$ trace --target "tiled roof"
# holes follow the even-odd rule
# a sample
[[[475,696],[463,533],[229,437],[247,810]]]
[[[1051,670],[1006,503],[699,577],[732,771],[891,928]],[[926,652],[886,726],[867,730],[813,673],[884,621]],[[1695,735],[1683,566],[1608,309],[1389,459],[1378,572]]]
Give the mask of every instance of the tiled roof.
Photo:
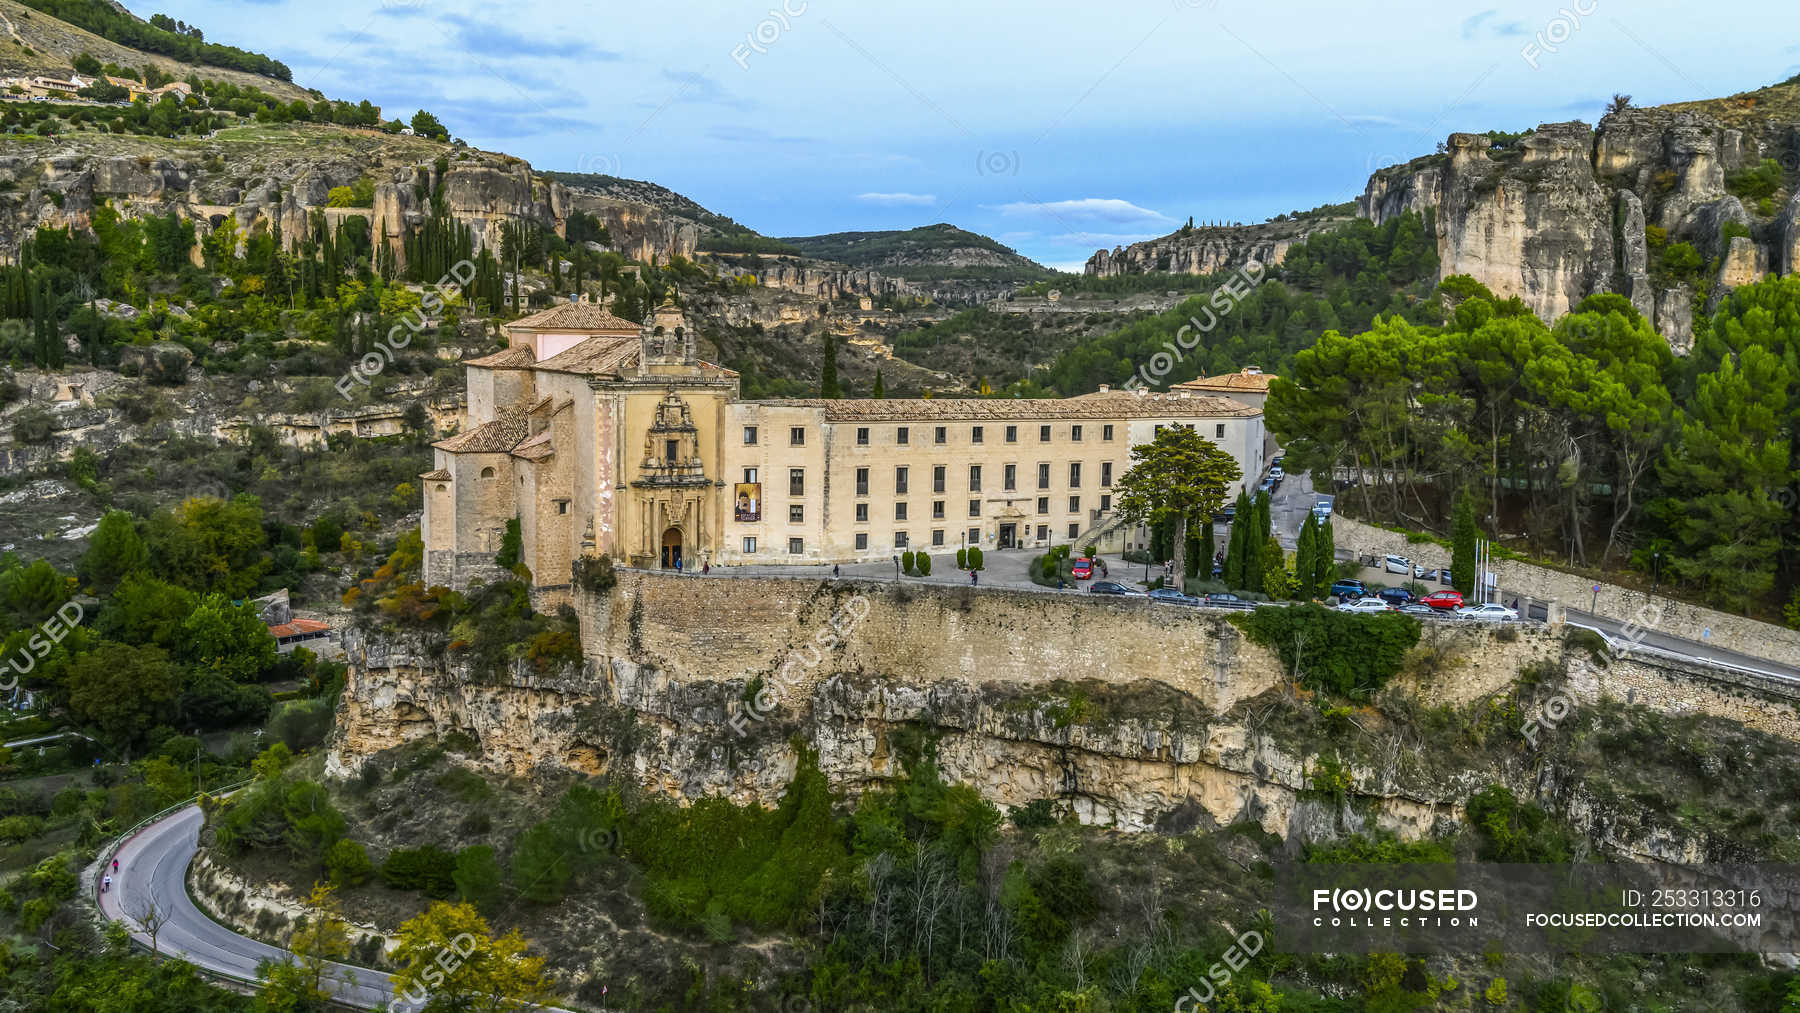
[[[1272,374],[1246,371],[1200,378],[1172,385],[1171,390],[1227,390],[1249,392],[1268,392]]]
[[[565,302],[522,318],[507,325],[507,329],[531,330],[535,331],[548,330],[602,331],[629,333],[634,336],[640,333],[642,326],[612,314],[600,304],[589,302]]]
[[[640,351],[640,339],[636,335],[628,337],[595,336],[535,365],[538,369],[584,375],[619,375],[624,368],[636,362]]]
[[[418,476],[424,481],[448,481],[452,479],[451,474],[446,470],[441,468],[430,472],[424,473]]]
[[[496,419],[478,426],[470,431],[432,444],[435,448],[454,453],[505,453],[514,448],[528,433],[528,427],[524,419],[516,410],[501,408]]]
[[[1058,399],[794,399],[757,401],[748,403],[789,407],[814,407],[823,409],[824,419],[830,422],[935,420],[1010,421],[1036,419],[1189,418],[1253,417],[1262,414],[1256,409],[1226,398],[1199,395],[1113,391]]]
[[[535,362],[530,348],[523,345],[515,345],[497,352],[463,361],[465,366],[475,366],[491,368],[512,368],[517,369],[530,368]]]
[[[532,461],[540,461],[553,455],[554,448],[551,442],[551,431],[546,429],[519,444],[512,451],[513,456]]]
[[[287,623],[268,626],[270,635],[278,639],[310,633],[328,632],[331,628],[327,623],[316,620],[296,618]]]

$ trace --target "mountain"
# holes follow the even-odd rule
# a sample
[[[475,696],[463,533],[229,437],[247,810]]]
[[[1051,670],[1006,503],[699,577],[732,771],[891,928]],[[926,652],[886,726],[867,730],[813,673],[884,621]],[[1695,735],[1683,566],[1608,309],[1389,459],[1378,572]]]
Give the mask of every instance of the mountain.
[[[988,237],[943,223],[901,231],[854,231],[803,237],[786,237],[782,240],[810,257],[837,262],[851,267],[938,268],[992,268],[1033,281],[1055,273]]]
[[[1291,246],[1315,234],[1336,228],[1357,216],[1354,203],[1321,207],[1310,212],[1283,214],[1265,223],[1249,225],[1195,226],[1191,223],[1165,237],[1094,252],[1084,267],[1085,275],[1101,277],[1158,272],[1206,275],[1237,268],[1253,260],[1266,265],[1280,264]]]

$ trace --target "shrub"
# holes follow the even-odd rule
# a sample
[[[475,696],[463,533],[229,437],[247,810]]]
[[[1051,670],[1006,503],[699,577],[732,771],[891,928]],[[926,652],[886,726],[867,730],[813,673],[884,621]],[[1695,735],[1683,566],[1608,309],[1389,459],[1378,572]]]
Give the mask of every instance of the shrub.
[[[968,550],[965,548],[958,548],[956,552],[956,565],[958,570],[968,570]]]
[[[924,577],[930,576],[932,567],[930,555],[927,552],[921,551],[916,554],[915,561],[915,565],[919,576]]]
[[[978,547],[971,547],[968,552],[968,568],[976,570],[984,570],[982,550]]]
[[[1023,806],[1009,808],[1008,815],[1013,824],[1020,829],[1029,829],[1053,826],[1055,824],[1054,803],[1052,799],[1036,799]]]
[[[332,884],[341,887],[352,887],[359,886],[368,880],[374,870],[364,845],[348,838],[339,840],[326,850],[324,864]]]
[[[907,550],[901,553],[901,566],[904,573],[909,576],[914,575],[915,571],[915,553],[911,550]]]
[[[1727,176],[1726,185],[1730,192],[1744,200],[1761,200],[1771,197],[1781,186],[1783,173],[1779,162],[1772,158],[1765,158],[1757,166],[1737,171]]]
[[[1235,618],[1254,642],[1277,651],[1289,672],[1299,665],[1302,684],[1357,699],[1366,699],[1400,671],[1407,654],[1417,643],[1422,629],[1417,619],[1398,613],[1363,615],[1340,612],[1310,603],[1284,608],[1265,608]]]
[[[583,591],[592,594],[601,594],[609,592],[618,582],[611,557],[605,555],[594,557],[581,556],[572,563],[574,584]]]
[[[435,899],[445,899],[451,896],[456,887],[454,880],[455,858],[449,853],[433,845],[425,845],[415,849],[397,849],[391,852],[381,865],[380,874],[382,881],[392,889],[415,890]]]
[[[492,847],[483,845],[467,847],[457,854],[453,879],[460,899],[479,908],[490,908],[499,895],[502,881],[502,874]]]

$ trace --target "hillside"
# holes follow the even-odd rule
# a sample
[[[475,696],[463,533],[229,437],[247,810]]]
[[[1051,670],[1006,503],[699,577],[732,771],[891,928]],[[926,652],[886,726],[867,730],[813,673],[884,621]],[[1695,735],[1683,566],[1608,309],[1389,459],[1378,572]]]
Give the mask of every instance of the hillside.
[[[902,231],[852,231],[802,237],[783,237],[783,241],[810,257],[837,262],[856,268],[993,268],[1031,281],[1054,273],[993,239],[944,223]]]
[[[1156,273],[1209,275],[1243,266],[1253,260],[1264,265],[1280,265],[1290,247],[1310,236],[1340,227],[1356,216],[1354,203],[1318,207],[1315,211],[1286,213],[1261,224],[1196,226],[1192,222],[1166,236],[1108,250],[1097,250],[1084,266],[1084,275],[1101,278]]]
[[[194,77],[228,82],[241,88],[253,86],[286,101],[315,101],[319,94],[279,78],[218,65],[194,63],[126,46],[54,17],[17,0],[0,0],[0,76],[67,75],[76,56],[85,52],[102,62],[133,68],[154,67],[167,76],[182,80]]]

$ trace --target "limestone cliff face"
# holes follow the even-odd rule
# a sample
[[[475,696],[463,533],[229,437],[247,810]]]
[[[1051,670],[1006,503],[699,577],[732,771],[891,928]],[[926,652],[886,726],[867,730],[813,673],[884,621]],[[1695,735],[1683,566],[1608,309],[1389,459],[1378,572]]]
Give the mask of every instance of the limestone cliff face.
[[[366,217],[375,236],[384,230],[398,250],[400,236],[423,223],[429,207],[419,195],[442,182],[446,205],[457,222],[472,228],[478,249],[496,249],[507,222],[531,222],[560,233],[576,209],[593,215],[610,231],[613,249],[637,260],[694,255],[699,227],[660,209],[571,191],[534,173],[530,165],[515,158],[467,149],[452,150],[415,138],[389,138],[315,127],[320,136],[297,135],[295,145],[197,140],[167,143],[145,138],[75,135],[66,140],[30,142],[0,160],[0,251],[16,251],[20,242],[38,227],[90,227],[93,208],[106,201],[127,218],[173,213],[194,221],[198,234],[206,235],[231,218],[242,234],[279,225],[285,243],[299,243],[314,212],[325,212],[329,224],[354,215]],[[375,200],[370,208],[328,208],[329,191],[365,179],[375,182]],[[440,177],[434,161],[444,155],[449,171]],[[121,146],[143,153],[119,154]]]
[[[1792,129],[1766,120],[1735,126],[1696,108],[1626,109],[1603,118],[1597,131],[1580,122],[1546,124],[1510,145],[1494,146],[1485,134],[1452,134],[1443,153],[1380,170],[1371,177],[1358,204],[1359,214],[1377,223],[1406,212],[1434,211],[1442,275],[1469,274],[1502,296],[1518,296],[1547,321],[1567,312],[1589,294],[1615,291],[1627,295],[1679,352],[1691,347],[1693,313],[1710,309],[1732,288],[1795,269],[1800,210],[1792,200],[1776,215],[1774,206],[1750,208],[1725,188],[1729,174],[1769,158],[1792,160]],[[1706,262],[1704,305],[1696,306],[1696,288],[1689,278],[1657,278],[1657,247],[1689,242]],[[1649,224],[1664,230],[1655,243],[1646,241]],[[1749,235],[1725,236],[1727,225]]]
[[[329,763],[335,775],[349,775],[376,752],[455,729],[480,741],[480,763],[497,772],[525,776],[542,767],[611,774],[680,799],[716,795],[773,805],[795,770],[797,742],[809,748],[834,786],[851,794],[898,774],[895,733],[905,726],[932,734],[945,776],[972,785],[1002,807],[1050,798],[1086,822],[1136,830],[1252,820],[1275,834],[1310,836],[1332,824],[1337,810],[1309,791],[1309,754],[1299,745],[1259,726],[1254,709],[1237,706],[1278,684],[1281,663],[1220,615],[1018,593],[772,579],[684,580],[625,570],[618,591],[604,599],[577,598],[588,660],[563,672],[541,672],[524,663],[504,672],[477,673],[416,643],[351,634],[345,639],[351,670]],[[1364,819],[1411,837],[1450,817],[1471,786],[1398,765],[1354,769]],[[1469,640],[1468,690],[1489,690],[1546,647],[1537,641],[1499,647],[1483,629],[1452,634]]]
[[[1253,260],[1264,265],[1280,265],[1290,247],[1313,233],[1330,230],[1349,220],[1348,213],[1294,221],[1279,221],[1247,226],[1204,226],[1181,230],[1162,238],[1094,252],[1085,265],[1084,274],[1103,277],[1154,272],[1209,274],[1239,268]]]

